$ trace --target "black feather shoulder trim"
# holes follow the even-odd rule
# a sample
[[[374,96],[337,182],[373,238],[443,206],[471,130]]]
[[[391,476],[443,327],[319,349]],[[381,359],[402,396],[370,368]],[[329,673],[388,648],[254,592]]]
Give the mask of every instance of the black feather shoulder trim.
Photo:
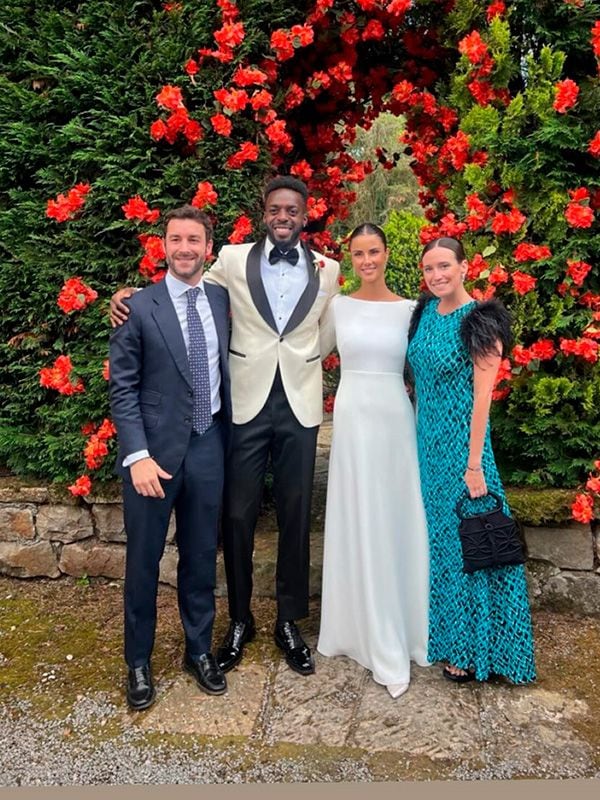
[[[502,350],[502,357],[506,356],[512,343],[511,324],[511,317],[504,305],[496,299],[478,303],[466,314],[461,323],[460,330],[461,338],[472,359],[492,354],[497,355],[497,342],[500,341]]]
[[[422,292],[418,298],[410,320],[408,334],[408,341],[410,342],[414,336],[418,328],[421,317],[426,304],[434,298],[434,295],[429,292]]]

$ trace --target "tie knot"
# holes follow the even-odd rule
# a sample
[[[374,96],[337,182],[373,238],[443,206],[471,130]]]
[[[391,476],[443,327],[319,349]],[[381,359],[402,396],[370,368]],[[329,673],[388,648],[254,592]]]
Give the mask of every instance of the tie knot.
[[[280,260],[285,260],[293,265],[297,264],[299,257],[298,251],[294,248],[285,252],[274,246],[269,255],[269,262],[273,264]]]
[[[187,297],[188,305],[195,305],[198,296],[200,292],[200,287],[193,287],[187,290]]]

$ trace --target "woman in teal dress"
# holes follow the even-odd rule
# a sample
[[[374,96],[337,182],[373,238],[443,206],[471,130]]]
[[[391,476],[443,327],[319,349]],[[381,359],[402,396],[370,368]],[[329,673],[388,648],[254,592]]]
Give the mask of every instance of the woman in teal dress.
[[[535,680],[532,627],[524,566],[520,565],[486,569],[468,575],[463,572],[456,503],[466,490],[473,500],[465,503],[468,511],[480,510],[489,489],[502,497],[505,512],[509,512],[491,448],[489,421],[491,396],[500,361],[510,342],[509,314],[497,300],[477,304],[463,286],[468,266],[461,243],[447,236],[429,243],[422,253],[423,276],[429,292],[422,296],[413,315],[409,337],[408,359],[415,379],[419,465],[430,540],[430,603],[428,657],[431,662],[445,662],[443,675],[454,682],[484,681],[491,675],[500,675],[517,684]]]

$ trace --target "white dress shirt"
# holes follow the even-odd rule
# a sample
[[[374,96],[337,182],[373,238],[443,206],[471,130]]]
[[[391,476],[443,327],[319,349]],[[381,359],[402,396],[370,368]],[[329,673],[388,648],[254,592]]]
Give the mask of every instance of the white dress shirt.
[[[267,238],[261,256],[261,276],[267,297],[278,331],[282,332],[287,324],[292,313],[308,283],[308,266],[303,248],[298,243],[294,249],[298,251],[299,257],[297,264],[293,265],[283,259],[271,265],[269,261],[269,254],[275,245]]]
[[[221,383],[220,366],[220,360],[216,327],[208,299],[203,286],[202,278],[198,285],[200,291],[197,297],[196,305],[204,331],[207,345],[211,394],[211,409],[214,416],[221,408],[220,388]],[[187,316],[187,291],[191,286],[167,272],[164,279],[171,300],[175,309],[189,357],[189,340]],[[149,457],[149,451],[141,450],[127,456],[123,461],[123,467],[127,467],[139,460]]]

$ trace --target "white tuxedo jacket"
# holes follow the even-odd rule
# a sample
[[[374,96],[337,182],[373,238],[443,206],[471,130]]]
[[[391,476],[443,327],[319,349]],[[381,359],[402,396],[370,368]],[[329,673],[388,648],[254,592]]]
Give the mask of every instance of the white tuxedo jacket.
[[[278,365],[288,401],[296,418],[305,427],[318,426],[322,420],[322,376],[321,361],[331,350],[335,341],[331,316],[327,313],[331,299],[339,290],[339,263],[310,250],[303,244],[309,271],[309,280],[284,330],[279,334],[261,278],[260,263],[265,239],[258,242],[224,246],[204,279],[228,289],[232,319],[232,327],[229,354],[233,420],[234,424],[243,424],[253,419],[263,408],[271,388]]]

